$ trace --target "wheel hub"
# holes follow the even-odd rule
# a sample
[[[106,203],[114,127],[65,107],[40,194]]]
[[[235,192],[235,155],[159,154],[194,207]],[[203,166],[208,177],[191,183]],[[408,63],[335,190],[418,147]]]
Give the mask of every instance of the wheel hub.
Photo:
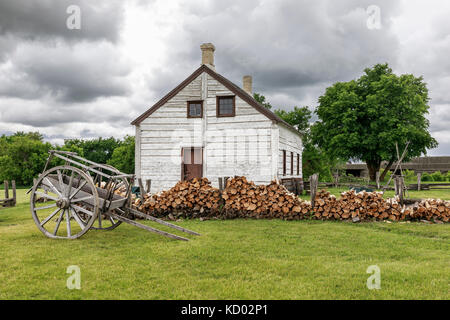
[[[65,209],[69,208],[70,204],[70,203],[69,199],[65,198],[62,198],[56,201],[57,208],[58,206],[61,209]]]

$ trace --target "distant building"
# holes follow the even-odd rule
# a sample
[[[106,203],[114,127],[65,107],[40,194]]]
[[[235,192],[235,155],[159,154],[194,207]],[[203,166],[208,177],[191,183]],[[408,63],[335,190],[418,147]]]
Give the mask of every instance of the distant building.
[[[432,173],[438,171],[442,173],[446,173],[450,171],[450,156],[437,156],[433,157],[420,157],[412,159],[411,161],[402,163],[402,169],[406,169],[414,171],[415,173],[422,172]],[[368,177],[368,170],[366,164],[362,163],[357,164],[346,164],[346,173],[358,177]],[[381,167],[383,170],[386,166],[387,162],[382,162]],[[395,162],[391,168],[392,171],[395,167]]]

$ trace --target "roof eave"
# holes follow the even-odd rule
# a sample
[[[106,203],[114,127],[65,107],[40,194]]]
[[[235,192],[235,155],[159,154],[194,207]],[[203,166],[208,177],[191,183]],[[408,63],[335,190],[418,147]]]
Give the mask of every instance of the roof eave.
[[[263,106],[250,95],[232,82],[216,72],[206,65],[202,65],[181,83],[140,116],[131,122],[131,125],[138,125],[145,119],[174,96],[192,81],[202,73],[206,72],[238,96],[274,122],[283,124],[284,126],[298,135],[302,138],[304,136],[291,125],[282,119],[270,110]]]

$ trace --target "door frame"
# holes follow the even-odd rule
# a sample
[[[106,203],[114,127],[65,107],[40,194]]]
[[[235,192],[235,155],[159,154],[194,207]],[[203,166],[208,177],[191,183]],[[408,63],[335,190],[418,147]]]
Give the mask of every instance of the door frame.
[[[185,181],[184,158],[184,150],[187,149],[192,149],[190,150],[197,149],[201,149],[202,151],[201,160],[202,160],[201,166],[201,178],[203,177],[203,173],[204,157],[204,147],[202,146],[188,146],[186,147],[181,147],[181,181]],[[191,161],[194,162],[194,152],[191,151]]]

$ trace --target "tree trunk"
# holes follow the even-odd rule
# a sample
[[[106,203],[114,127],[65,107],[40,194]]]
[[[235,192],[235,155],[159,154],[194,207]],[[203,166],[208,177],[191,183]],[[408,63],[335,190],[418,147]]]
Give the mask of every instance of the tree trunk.
[[[389,162],[384,170],[380,176],[380,181],[383,181],[387,173],[390,169],[395,160],[395,157],[391,157],[391,160],[390,158]]]
[[[366,163],[369,173],[370,182],[371,181],[376,181],[376,173],[380,168],[380,162],[375,162],[367,161]]]

